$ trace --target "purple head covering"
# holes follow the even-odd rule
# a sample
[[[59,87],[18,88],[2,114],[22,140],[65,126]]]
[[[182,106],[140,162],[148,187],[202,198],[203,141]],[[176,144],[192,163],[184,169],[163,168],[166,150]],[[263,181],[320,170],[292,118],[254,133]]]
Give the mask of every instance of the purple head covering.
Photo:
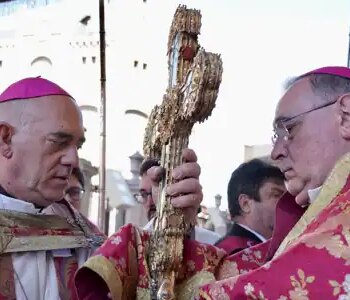
[[[324,67],[317,69],[313,70],[302,75],[299,77],[302,77],[314,74],[325,74],[337,76],[342,77],[348,79],[350,79],[350,69],[346,67],[338,66],[327,66],[329,67]]]
[[[0,103],[13,100],[21,100],[53,95],[60,95],[67,96],[73,99],[73,97],[60,87],[56,84],[46,79],[39,77],[34,78],[26,78],[16,82],[10,85],[4,92],[0,94]]]

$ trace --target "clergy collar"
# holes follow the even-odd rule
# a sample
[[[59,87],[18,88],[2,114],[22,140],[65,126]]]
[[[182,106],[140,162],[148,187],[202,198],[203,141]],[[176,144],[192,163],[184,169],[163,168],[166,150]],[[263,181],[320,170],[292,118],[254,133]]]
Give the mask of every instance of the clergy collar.
[[[318,196],[322,188],[322,186],[318,187],[317,188],[308,190],[309,202],[310,204],[314,202]]]
[[[31,203],[4,195],[5,194],[0,194],[0,209],[12,210],[14,211],[28,213],[36,214],[41,211],[39,210],[41,209],[36,208],[33,203]]]
[[[20,200],[16,198],[10,194],[0,185],[0,195],[5,196],[7,198],[18,201],[27,203],[28,204],[29,204],[34,207],[37,211],[41,212],[44,208],[45,207],[41,207],[36,205],[32,203],[21,200]]]

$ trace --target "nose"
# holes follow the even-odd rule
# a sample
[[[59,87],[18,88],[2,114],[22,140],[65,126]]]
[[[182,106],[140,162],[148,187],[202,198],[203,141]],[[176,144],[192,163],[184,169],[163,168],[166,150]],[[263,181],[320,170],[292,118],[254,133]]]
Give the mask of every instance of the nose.
[[[73,145],[69,147],[62,158],[61,161],[62,164],[65,165],[69,166],[73,168],[79,167],[79,161],[78,150],[76,146]]]
[[[271,159],[275,161],[276,161],[282,158],[287,156],[287,149],[286,144],[284,140],[279,138],[279,140],[278,138],[274,144],[273,143],[273,148],[271,154]]]

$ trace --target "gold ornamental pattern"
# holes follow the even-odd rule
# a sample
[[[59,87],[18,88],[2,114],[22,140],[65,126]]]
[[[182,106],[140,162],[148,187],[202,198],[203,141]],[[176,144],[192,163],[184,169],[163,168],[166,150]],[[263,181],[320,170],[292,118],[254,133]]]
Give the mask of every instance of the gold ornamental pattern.
[[[167,186],[172,183],[172,170],[182,162],[182,150],[188,146],[189,137],[194,124],[206,120],[211,114],[215,106],[223,71],[222,62],[220,55],[207,52],[199,45],[198,40],[201,24],[201,16],[200,11],[179,6],[175,14],[170,31],[168,45],[168,58],[169,84],[161,105],[156,105],[150,115],[144,138],[144,157],[157,159],[165,170],[165,175],[160,184],[157,202],[157,215],[147,254],[148,261],[151,278],[151,299],[176,299],[174,288],[176,280],[181,280],[177,272],[178,266],[182,263],[183,241],[186,235],[194,225],[185,223],[184,217],[181,209],[174,208],[171,204],[171,198],[166,193]]]

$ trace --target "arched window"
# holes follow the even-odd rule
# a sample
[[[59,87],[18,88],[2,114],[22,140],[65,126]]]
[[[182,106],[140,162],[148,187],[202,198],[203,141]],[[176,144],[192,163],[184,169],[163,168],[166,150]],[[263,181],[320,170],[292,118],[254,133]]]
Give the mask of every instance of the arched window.
[[[36,58],[31,62],[31,66],[33,66],[37,64],[41,64],[48,65],[52,66],[52,62],[48,57],[42,56],[40,56]]]
[[[48,76],[51,70],[52,66],[52,62],[48,57],[42,56],[38,56],[40,57],[36,57],[31,63],[32,74],[35,76],[39,76],[40,75],[46,77],[44,76]]]

